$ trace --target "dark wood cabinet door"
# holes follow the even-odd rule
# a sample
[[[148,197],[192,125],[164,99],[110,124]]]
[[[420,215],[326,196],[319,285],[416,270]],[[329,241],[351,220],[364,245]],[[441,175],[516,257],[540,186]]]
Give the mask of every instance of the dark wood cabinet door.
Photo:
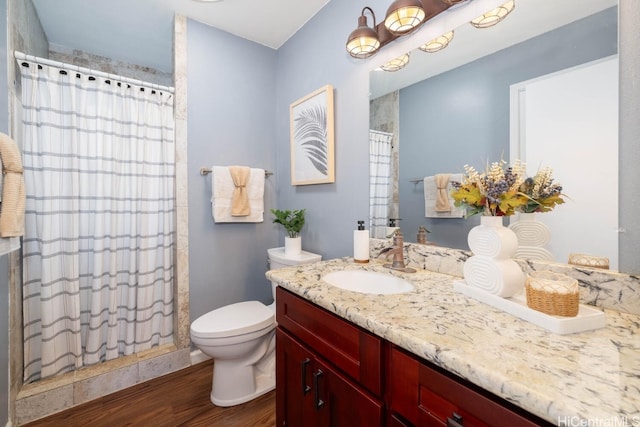
[[[276,349],[277,355],[276,422],[277,426],[299,427],[324,426],[328,427],[377,426],[383,425],[384,406],[381,400],[377,399],[331,365],[309,350],[281,328],[276,329]]]
[[[277,378],[276,397],[276,425],[289,427],[312,426],[316,425],[313,410],[312,370],[314,366],[313,354],[306,349],[279,328],[276,328],[276,374]]]
[[[314,399],[314,405],[319,415],[322,426],[341,427],[366,426],[382,426],[384,422],[384,407],[383,402],[373,396],[350,379],[323,361],[318,360],[314,374],[314,395],[316,391],[318,397]]]
[[[322,357],[347,375],[354,381],[377,396],[382,396],[382,355],[383,341],[378,337],[326,310],[313,304],[278,286],[276,290],[276,318],[279,326]]]

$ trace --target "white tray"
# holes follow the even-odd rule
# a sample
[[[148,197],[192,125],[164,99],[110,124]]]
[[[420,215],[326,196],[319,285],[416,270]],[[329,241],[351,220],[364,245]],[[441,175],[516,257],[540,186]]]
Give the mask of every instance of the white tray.
[[[587,305],[580,304],[577,316],[573,317],[553,316],[529,308],[526,304],[526,297],[524,293],[520,293],[510,298],[503,298],[489,293],[479,288],[468,286],[464,280],[455,280],[453,284],[455,290],[479,301],[504,311],[512,315],[542,327],[552,332],[563,335],[597,329],[606,326],[606,317],[603,311]]]

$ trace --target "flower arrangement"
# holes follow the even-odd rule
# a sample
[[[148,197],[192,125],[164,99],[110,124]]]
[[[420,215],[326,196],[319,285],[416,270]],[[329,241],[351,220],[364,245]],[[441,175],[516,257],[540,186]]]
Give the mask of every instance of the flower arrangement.
[[[525,213],[542,212],[547,212],[552,210],[556,205],[565,203],[562,197],[562,185],[555,183],[552,177],[552,168],[546,167],[537,172],[533,178],[527,178],[521,186],[520,191],[526,198],[526,203],[520,207],[520,211]]]
[[[480,173],[470,165],[464,165],[465,175],[462,182],[451,182],[454,188],[451,194],[456,207],[465,206],[467,210],[467,217],[480,213],[486,216],[509,216],[519,212],[547,212],[551,210],[558,204],[564,203],[562,196],[562,186],[553,181],[551,168],[542,168],[533,178],[526,178],[526,165],[518,160],[509,166],[506,161],[501,160],[491,164],[484,173]]]

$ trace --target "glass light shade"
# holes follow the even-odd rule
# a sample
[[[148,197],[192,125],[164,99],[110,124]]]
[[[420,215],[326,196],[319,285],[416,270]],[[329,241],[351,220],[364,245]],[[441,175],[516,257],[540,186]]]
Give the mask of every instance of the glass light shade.
[[[474,27],[479,28],[487,28],[495,25],[504,19],[515,7],[515,0],[510,0],[502,5],[474,19],[470,22]]]
[[[385,26],[391,33],[399,35],[406,34],[419,27],[424,20],[425,16],[425,12],[420,1],[418,0],[395,0],[388,9],[384,23]]]
[[[410,57],[408,53],[403,55],[388,62],[380,67],[382,69],[385,71],[394,72],[399,70],[403,68],[408,64]]]
[[[366,18],[363,13],[358,19],[358,27],[349,35],[346,47],[347,50],[350,55],[355,58],[361,59],[369,57],[376,53],[380,46],[380,41],[377,33],[373,28],[368,27]]]
[[[452,6],[463,2],[468,0],[440,0],[444,3]]]
[[[450,43],[454,36],[454,30],[444,34],[430,41],[419,47],[420,50],[430,53],[433,53],[441,50],[447,47],[449,43]]]

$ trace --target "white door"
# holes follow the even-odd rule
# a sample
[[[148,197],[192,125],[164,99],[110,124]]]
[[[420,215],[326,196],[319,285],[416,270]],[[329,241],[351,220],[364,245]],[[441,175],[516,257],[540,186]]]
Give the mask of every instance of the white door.
[[[566,263],[570,252],[575,252],[608,257],[611,269],[617,270],[618,264],[618,56],[597,61],[512,86],[512,118],[511,161],[519,158],[527,163],[527,172],[531,177],[540,167],[547,166],[553,168],[555,181],[562,184],[566,202],[548,213],[540,214],[538,218],[549,226],[552,238],[547,247],[558,262]]]

